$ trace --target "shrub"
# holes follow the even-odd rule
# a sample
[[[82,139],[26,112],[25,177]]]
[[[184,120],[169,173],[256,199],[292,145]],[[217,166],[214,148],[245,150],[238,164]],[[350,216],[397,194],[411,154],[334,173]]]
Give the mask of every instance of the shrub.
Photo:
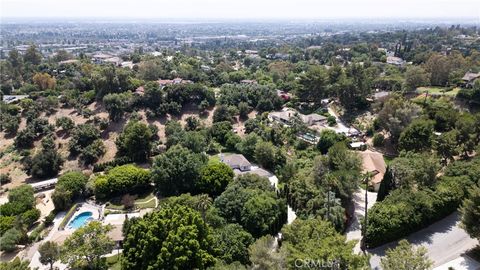
[[[0,174],[0,184],[3,185],[8,183],[11,182],[11,178],[9,174]]]
[[[384,135],[380,133],[376,133],[373,138],[373,146],[378,147],[379,147],[383,146],[384,142]]]
[[[98,176],[94,181],[94,190],[96,198],[105,198],[116,195],[123,194],[129,192],[138,192],[142,191],[150,185],[150,175],[149,171],[140,168],[133,165],[125,165],[117,167],[110,169],[107,174]]]
[[[327,117],[327,122],[329,126],[335,126],[337,122],[336,123],[336,118],[334,116],[330,115]]]
[[[3,234],[3,235],[0,239],[0,250],[8,252],[13,252],[16,248],[17,243],[21,240],[22,236],[22,234],[19,230],[15,228],[11,228]]]
[[[114,160],[102,163],[96,164],[95,164],[93,168],[93,172],[98,172],[106,170],[106,169],[118,166],[123,165],[130,163],[134,162],[133,161],[130,157],[118,157],[120,158],[115,158]]]

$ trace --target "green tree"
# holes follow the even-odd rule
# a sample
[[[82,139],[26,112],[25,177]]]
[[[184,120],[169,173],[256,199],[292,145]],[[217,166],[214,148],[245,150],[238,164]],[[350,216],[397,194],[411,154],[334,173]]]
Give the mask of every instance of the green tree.
[[[27,260],[23,260],[23,262],[19,257],[15,257],[15,259],[9,262],[1,262],[0,265],[0,269],[3,270],[30,270],[29,263],[31,263]]]
[[[8,198],[9,202],[16,203],[27,206],[27,208],[33,208],[35,205],[34,191],[31,185],[30,185],[25,184],[18,187],[11,189],[8,195]]]
[[[112,93],[108,94],[103,97],[103,102],[105,106],[105,108],[108,112],[109,113],[109,117],[112,121],[116,121],[120,119],[128,108],[130,107],[132,102],[133,96],[130,92],[126,92],[124,93]]]
[[[283,249],[278,252],[274,249],[276,240],[272,235],[266,235],[256,240],[249,248],[250,261],[255,269],[264,270],[271,270],[269,269],[277,270],[286,269],[286,254]]]
[[[39,65],[42,59],[42,56],[40,52],[38,52],[37,47],[33,44],[29,46],[29,47],[25,53],[23,58],[25,63],[29,63],[33,65]]]
[[[401,133],[421,112],[421,108],[417,105],[399,96],[391,96],[384,104],[378,115],[378,121],[381,127],[387,130],[390,134],[391,138],[393,142],[397,142],[399,137]]]
[[[335,131],[328,129],[324,129],[326,130],[322,130],[320,134],[319,141],[317,144],[317,148],[319,149],[322,154],[326,154],[329,148],[332,146],[336,143],[345,139],[345,137],[336,133]]]
[[[38,178],[53,177],[59,172],[64,161],[63,159],[57,151],[53,138],[49,136],[44,138],[41,143],[42,147],[41,151],[32,158],[29,170],[28,170],[31,175]]]
[[[89,165],[94,163],[99,160],[98,159],[104,155],[106,151],[106,147],[101,139],[96,139],[90,144],[86,147],[82,149],[80,154],[79,156],[79,160],[85,165]]]
[[[285,220],[286,216],[286,203],[284,199],[278,198],[273,188],[270,184],[268,178],[252,174],[244,174],[235,179],[219,197],[216,198],[214,204],[220,215],[225,218],[228,222],[239,224],[255,237],[259,237],[268,233],[274,233],[278,231]]]
[[[111,225],[103,226],[99,221],[91,221],[86,225],[78,229],[70,236],[66,239],[62,247],[60,258],[63,263],[68,264],[68,266],[74,269],[104,269],[106,265],[106,261],[103,255],[110,253],[113,249],[114,243],[108,235],[108,233],[111,229]]]
[[[150,186],[150,172],[131,164],[124,165],[115,167],[109,170],[106,174],[97,176],[94,180],[94,190],[96,197],[101,199],[108,198],[112,196],[125,194],[127,193],[142,192]]]
[[[56,210],[60,211],[69,209],[73,202],[73,195],[72,191],[71,191],[66,188],[62,186],[57,186],[59,187],[56,187],[52,195],[52,201],[54,205]]]
[[[52,200],[56,210],[66,210],[72,205],[73,199],[78,198],[84,195],[86,188],[88,177],[82,173],[78,171],[70,171],[60,176],[57,183],[54,191],[52,195]]]
[[[463,156],[467,157],[470,152],[474,150],[476,145],[475,140],[475,127],[476,125],[475,118],[472,114],[464,113],[458,117],[455,127],[458,132],[457,135],[457,144]]]
[[[385,257],[381,259],[381,265],[383,269],[388,270],[426,270],[431,269],[433,263],[428,257],[426,248],[420,247],[415,249],[409,242],[405,240],[401,240],[398,246],[394,249],[387,249]]]
[[[300,101],[305,102],[313,102],[319,104],[321,99],[326,97],[329,93],[327,89],[327,83],[328,81],[327,74],[324,67],[319,66],[313,66],[308,69],[306,73],[301,77],[300,82],[301,87],[297,91],[297,95]]]
[[[417,89],[417,87],[424,86],[428,85],[430,80],[429,75],[422,67],[418,66],[409,66],[406,71],[404,77],[405,75],[405,81],[403,86],[404,90],[409,92]]]
[[[261,141],[263,142],[258,142],[255,147],[255,149],[254,156],[256,161],[263,167],[267,169],[271,169],[274,168],[275,164],[275,148],[272,143],[268,142],[265,142]]]
[[[230,182],[233,181],[234,173],[232,169],[227,165],[223,163],[210,163],[204,167],[201,171],[199,181],[196,182],[196,191],[200,193],[206,193],[214,197],[220,195],[225,189]]]
[[[402,150],[409,151],[422,152],[431,148],[434,129],[434,122],[430,120],[417,119],[412,122],[401,134],[399,140],[399,148]]]
[[[38,251],[40,253],[40,257],[39,259],[41,263],[45,265],[49,264],[50,266],[50,270],[53,270],[53,265],[60,257],[60,248],[57,243],[50,241],[46,241],[39,246]]]
[[[96,140],[100,138],[100,132],[94,125],[90,124],[82,124],[76,126],[72,133],[71,139],[69,143],[69,149],[72,154],[77,154],[82,153],[82,150],[86,148]]]
[[[249,112],[251,111],[251,107],[249,106],[247,102],[240,102],[238,105],[239,116],[243,119],[247,119],[248,117]]]
[[[74,128],[75,124],[73,120],[69,117],[64,116],[56,119],[56,126],[60,128],[62,128],[62,130],[68,133]]]
[[[385,139],[384,135],[380,133],[376,133],[373,137],[373,146],[378,147],[382,147],[384,145]]]
[[[186,118],[185,130],[188,131],[194,131],[198,129],[201,125],[201,123],[197,116],[190,116]]]
[[[240,262],[245,265],[249,265],[249,260],[248,247],[255,241],[251,234],[244,230],[240,225],[236,224],[227,224],[227,225],[214,231],[213,235],[214,247],[219,250],[218,254],[220,254],[220,259],[227,263],[232,263],[236,261]]]
[[[283,243],[282,248],[286,248],[288,256],[287,260],[289,268],[295,268],[300,265],[298,261],[302,262],[300,269],[309,269],[310,265],[306,263],[306,259],[313,259],[321,261],[325,263],[336,261],[339,269],[369,269],[368,259],[366,256],[354,254],[352,249],[355,245],[355,241],[346,241],[345,237],[336,231],[330,222],[317,218],[304,220],[297,219],[291,224],[287,225],[282,229]]]
[[[434,140],[434,145],[436,150],[438,154],[442,159],[441,161],[443,165],[447,165],[450,160],[450,162],[454,161],[454,156],[458,154],[457,147],[456,148],[457,130],[453,130],[448,132],[443,133]]]
[[[175,145],[159,156],[154,161],[152,171],[152,178],[159,192],[165,195],[172,195],[190,192],[197,193],[195,187],[196,182],[200,179],[200,172],[202,168],[206,163],[206,155],[194,153],[193,152],[179,145]]]
[[[430,187],[434,185],[436,181],[436,177],[438,169],[438,160],[431,155],[425,154],[408,153],[400,156],[393,160],[389,165],[391,171],[393,175],[393,179],[394,187],[399,188],[412,188],[416,186],[423,187]]]
[[[201,153],[205,151],[207,146],[207,139],[203,133],[198,131],[190,131],[185,133],[180,142],[180,144],[186,148],[187,148],[196,153]]]
[[[78,197],[78,196],[82,196],[86,189],[86,185],[88,180],[88,177],[81,172],[79,171],[71,171],[65,173],[59,177],[56,186],[57,187],[61,186],[72,192],[73,196]]]
[[[248,158],[250,158],[254,157],[255,150],[257,142],[259,142],[261,139],[257,134],[253,133],[248,133],[236,146],[237,150],[241,153]]]
[[[480,216],[480,187],[473,185],[469,190],[469,195],[463,202],[463,206],[459,209],[462,215],[461,222],[462,226],[472,238],[476,238],[480,241],[480,222],[479,224]]]
[[[213,118],[213,122],[219,122],[226,121],[231,122],[233,117],[230,113],[227,106],[221,105],[219,106],[218,106],[214,112]]]
[[[135,161],[145,161],[150,154],[152,143],[153,134],[146,124],[138,121],[130,121],[124,128],[123,132],[119,135],[116,141],[119,156],[126,156],[131,158]]]
[[[15,228],[12,228],[8,230],[0,237],[0,250],[8,252],[11,252],[15,250],[17,245],[22,238],[22,233],[19,229]]]
[[[178,205],[173,207],[167,206],[158,211],[150,213],[139,219],[132,220],[130,224],[125,228],[124,232],[125,238],[123,248],[123,258],[122,269],[205,269],[215,263],[215,252],[213,248],[214,243],[210,230],[201,217],[199,213],[188,207]]]

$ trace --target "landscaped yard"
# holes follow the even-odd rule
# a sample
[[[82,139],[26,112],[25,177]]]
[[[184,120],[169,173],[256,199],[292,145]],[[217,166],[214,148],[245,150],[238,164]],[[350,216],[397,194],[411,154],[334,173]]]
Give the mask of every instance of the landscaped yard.
[[[428,94],[433,95],[439,95],[452,96],[452,97],[456,96],[460,89],[460,87],[453,88],[454,89],[450,90],[452,88],[445,87],[435,87],[431,86],[433,87],[421,87],[417,88],[417,92],[420,93],[424,93],[428,92]]]
[[[135,207],[140,209],[149,208],[154,208],[156,207],[156,203],[155,196],[153,193],[146,193],[144,194],[138,195],[134,202]],[[124,210],[124,206],[121,202],[122,197],[118,197],[111,200],[106,203],[106,208],[110,210]]]

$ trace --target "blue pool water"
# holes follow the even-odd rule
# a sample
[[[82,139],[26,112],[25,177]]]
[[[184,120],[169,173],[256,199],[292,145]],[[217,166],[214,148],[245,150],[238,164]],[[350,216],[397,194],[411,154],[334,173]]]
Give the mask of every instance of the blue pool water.
[[[70,221],[69,226],[70,228],[77,229],[81,227],[87,223],[88,221],[92,220],[93,213],[91,212],[83,212],[79,214],[74,218],[74,219]]]

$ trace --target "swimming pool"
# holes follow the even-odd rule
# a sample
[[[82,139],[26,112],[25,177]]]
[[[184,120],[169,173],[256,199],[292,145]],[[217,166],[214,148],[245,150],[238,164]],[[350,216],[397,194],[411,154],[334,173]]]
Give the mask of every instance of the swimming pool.
[[[81,227],[93,219],[93,213],[89,211],[87,212],[83,212],[79,214],[73,219],[70,222],[68,227],[73,229],[77,229]]]

